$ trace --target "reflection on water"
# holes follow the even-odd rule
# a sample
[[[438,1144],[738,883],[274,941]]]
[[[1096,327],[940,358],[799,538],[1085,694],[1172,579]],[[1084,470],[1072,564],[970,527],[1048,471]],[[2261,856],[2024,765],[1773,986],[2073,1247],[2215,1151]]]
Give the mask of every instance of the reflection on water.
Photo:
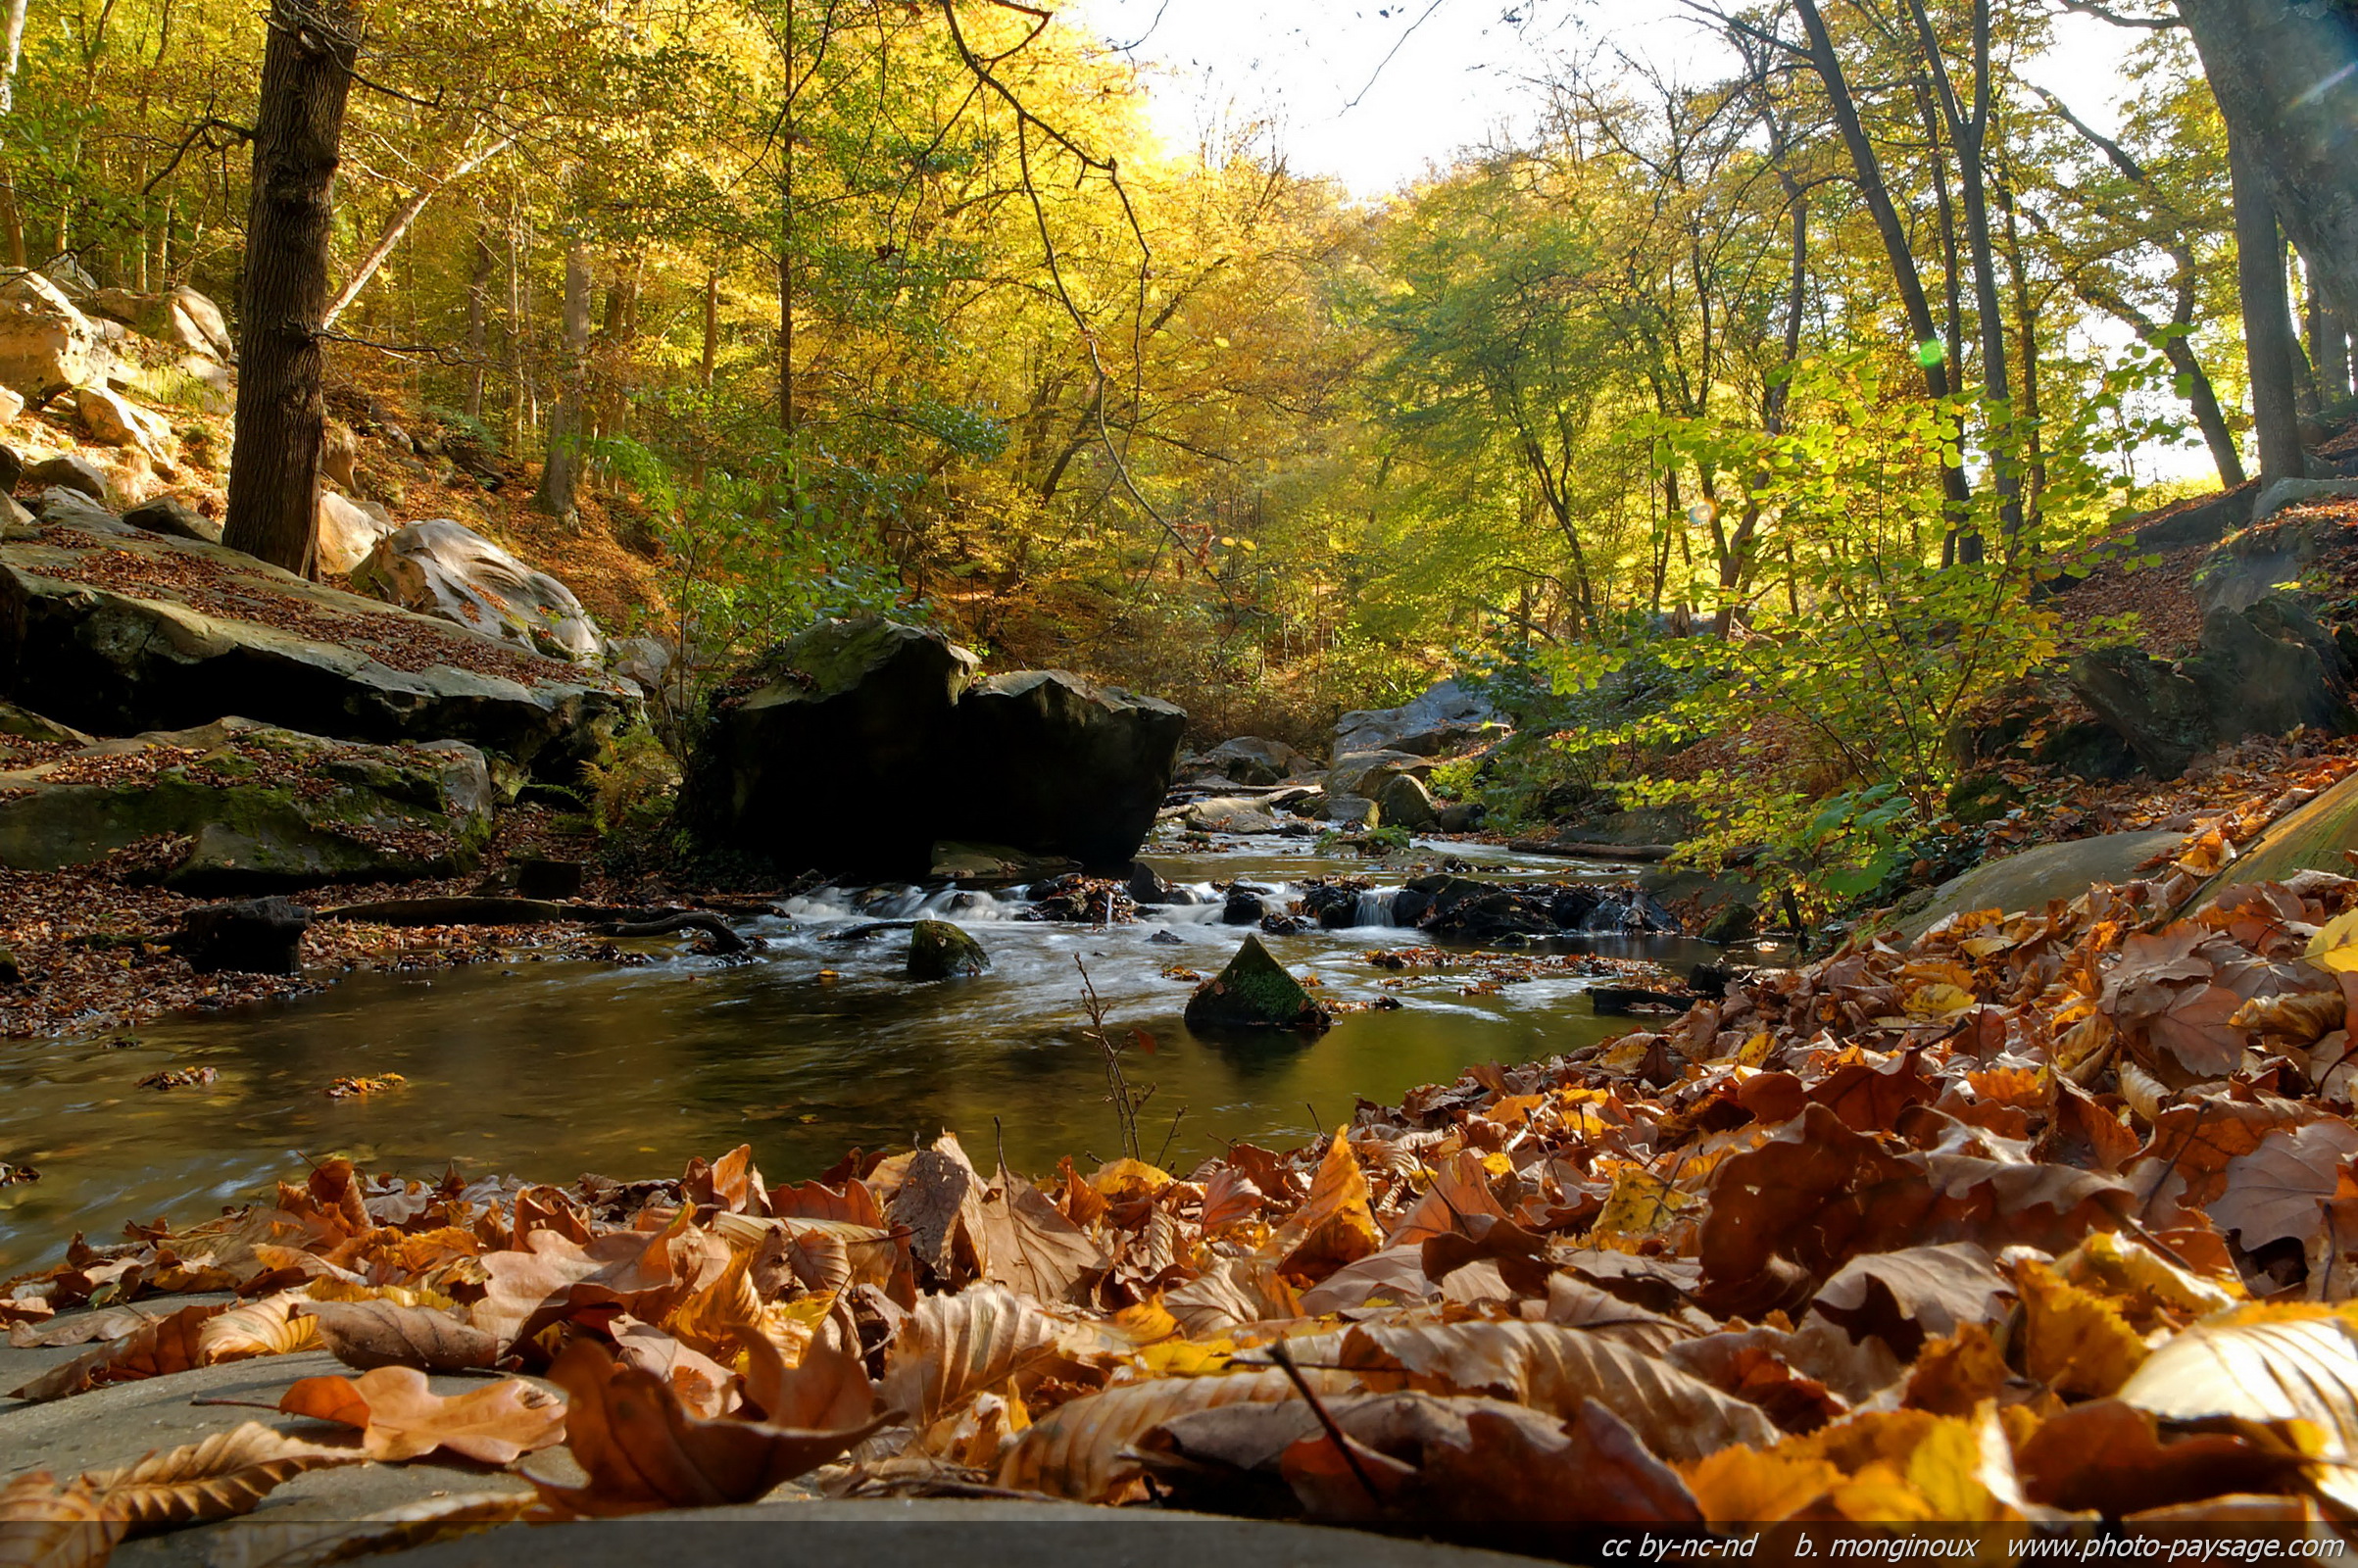
[[[128,1047],[103,1039],[0,1043],[0,1157],[39,1168],[42,1181],[0,1190],[0,1275],[55,1257],[74,1230],[112,1240],[124,1222],[170,1213],[182,1223],[249,1199],[302,1161],[336,1153],[412,1174],[499,1169],[564,1181],[587,1169],[622,1177],[675,1173],[689,1157],[751,1143],[769,1180],[803,1179],[856,1147],[904,1146],[949,1127],[982,1164],[1002,1146],[1012,1168],[1042,1172],[1059,1156],[1111,1157],[1120,1152],[1100,1055],[1084,1037],[1077,958],[1108,1007],[1110,1031],[1147,1030],[1157,1050],[1125,1062],[1132,1083],[1157,1086],[1140,1120],[1146,1154],[1184,1169],[1232,1139],[1290,1145],[1348,1117],[1357,1097],[1384,1102],[1486,1059],[1521,1060],[1573,1049],[1627,1026],[1593,1017],[1578,981],[1552,976],[1464,997],[1464,973],[1418,974],[1381,991],[1368,950],[1417,945],[1415,933],[1380,927],[1264,939],[1290,968],[1314,971],[1333,1001],[1399,996],[1402,1009],[1348,1014],[1319,1040],[1198,1041],[1179,1022],[1191,986],[1165,969],[1216,970],[1241,938],[1209,906],[1147,911],[1139,924],[1104,930],[1013,922],[1009,905],[965,895],[951,915],[975,931],[995,959],[987,976],[921,986],[901,977],[905,935],[830,941],[856,920],[905,914],[916,895],[814,903],[754,928],[771,941],[756,962],[728,968],[651,941],[663,960],[643,968],[524,960],[421,976],[357,974],[314,997],[148,1025]],[[1273,884],[1334,867],[1262,841],[1248,855],[1155,860],[1173,879],[1249,876]],[[132,1086],[159,1067],[198,1063],[220,1070],[213,1085],[159,1094]],[[404,1074],[407,1087],[364,1100],[330,1101],[322,1091],[336,1076]],[[1692,945],[1590,940],[1588,948],[1688,962],[1714,951]]]

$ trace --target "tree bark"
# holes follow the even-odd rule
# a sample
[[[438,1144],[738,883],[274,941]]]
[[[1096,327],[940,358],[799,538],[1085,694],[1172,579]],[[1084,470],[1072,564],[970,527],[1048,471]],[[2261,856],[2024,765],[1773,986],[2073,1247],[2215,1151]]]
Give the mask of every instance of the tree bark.
[[[2315,283],[2315,267],[2310,266],[2306,319],[2309,353],[2322,398],[2329,404],[2348,398],[2351,392],[2349,343],[2343,323],[2326,304]]]
[[[1891,199],[1876,152],[1865,131],[1839,56],[1816,0],[1794,0],[1807,35],[1809,57],[1827,91],[1830,108],[1850,158],[1858,183],[1884,244],[1907,318],[1919,348],[1940,342],[1902,221]],[[1952,517],[1961,519],[1971,501],[1970,486],[1960,466],[1943,466],[1943,484]],[[1936,401],[1947,398],[1951,389],[1946,359],[1927,364],[1919,353],[1927,394]]]
[[[473,254],[467,300],[467,345],[470,363],[463,411],[471,419],[481,421],[488,348],[489,290],[495,274],[496,258],[479,222],[473,233]]]
[[[2179,0],[2231,137],[2247,143],[2252,178],[2264,189],[2286,235],[2317,267],[2317,282],[2330,306],[2345,322],[2358,320],[2358,21],[2340,4],[2288,5],[2283,0]]]
[[[709,270],[704,299],[703,342],[700,366],[700,384],[707,393],[712,389],[716,368],[718,347],[718,316],[719,284],[717,270]]]
[[[247,243],[239,295],[239,370],[224,544],[299,573],[312,569],[324,420],[322,324],[328,295],[333,181],[361,22],[359,0],[272,0],[257,108]]]
[[[6,0],[5,16],[0,18],[0,115],[13,114],[15,81],[21,66],[23,38],[26,22],[27,0]]]
[[[2298,436],[2296,397],[2283,242],[2267,181],[2255,166],[2259,150],[2230,127],[2230,159],[2238,258],[2238,278],[2254,418],[2263,482],[2304,476],[2304,466]]]
[[[582,456],[583,417],[591,322],[591,281],[586,240],[578,230],[568,239],[565,260],[563,324],[565,361],[560,382],[558,398],[549,416],[547,456],[541,483],[533,505],[564,520],[576,517]]]

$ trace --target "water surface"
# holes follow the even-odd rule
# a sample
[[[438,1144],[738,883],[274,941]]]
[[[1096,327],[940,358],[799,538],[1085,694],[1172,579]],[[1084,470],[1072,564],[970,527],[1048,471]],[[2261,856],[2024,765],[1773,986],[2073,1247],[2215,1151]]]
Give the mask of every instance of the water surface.
[[[1400,974],[1368,963],[1368,952],[1426,945],[1418,933],[1382,924],[1263,939],[1288,967],[1315,974],[1331,1002],[1398,998],[1400,1009],[1347,1012],[1325,1036],[1198,1040],[1179,1021],[1193,983],[1166,970],[1216,971],[1242,939],[1213,905],[1143,911],[1138,924],[1097,929],[1015,921],[1016,905],[987,895],[874,889],[824,893],[745,929],[768,946],[734,966],[651,940],[647,966],[529,959],[423,974],[355,973],[307,997],[158,1021],[126,1035],[0,1043],[0,1158],[40,1169],[42,1181],[0,1189],[0,1276],[54,1258],[74,1230],[112,1240],[125,1222],[168,1213],[183,1223],[249,1200],[310,1158],[345,1153],[370,1167],[433,1176],[449,1165],[565,1181],[587,1170],[621,1177],[675,1174],[688,1159],[750,1143],[768,1180],[804,1179],[857,1147],[905,1146],[951,1128],[984,1165],[1001,1147],[1011,1168],[1043,1173],[1065,1153],[1085,1161],[1124,1152],[1080,995],[1083,965],[1117,1038],[1144,1029],[1156,1048],[1123,1059],[1133,1087],[1154,1086],[1140,1120],[1144,1155],[1183,1170],[1234,1139],[1290,1146],[1348,1117],[1357,1097],[1381,1102],[1485,1060],[1519,1061],[1570,1050],[1628,1027],[1592,1014],[1584,978],[1551,974],[1466,996],[1479,971]],[[1409,869],[1320,858],[1297,840],[1234,840],[1225,855],[1149,854],[1163,876],[1198,887],[1242,876],[1271,887],[1322,872],[1371,875],[1380,889],[1359,909],[1373,921]],[[924,985],[904,977],[905,933],[840,940],[857,923],[922,913],[958,920],[993,956],[988,975]],[[1631,868],[1486,854],[1480,875],[1504,879],[1617,879]],[[1717,952],[1692,943],[1579,937],[1547,945],[1688,964]],[[215,1066],[213,1085],[161,1093],[133,1086],[159,1067]],[[359,1101],[325,1098],[334,1078],[394,1073],[407,1087]]]

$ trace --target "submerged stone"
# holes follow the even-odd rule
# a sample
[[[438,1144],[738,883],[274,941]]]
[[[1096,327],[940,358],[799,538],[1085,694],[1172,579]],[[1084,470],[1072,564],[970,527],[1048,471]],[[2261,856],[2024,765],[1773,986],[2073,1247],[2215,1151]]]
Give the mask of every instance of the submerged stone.
[[[1250,1029],[1282,1029],[1322,1031],[1332,1025],[1332,1017],[1264,948],[1256,935],[1248,935],[1236,956],[1218,975],[1199,988],[1187,1005],[1183,1019],[1190,1030]]]
[[[230,971],[290,975],[300,973],[302,938],[312,919],[312,911],[280,896],[206,906],[189,911],[172,946],[200,973]]]
[[[907,965],[908,974],[913,979],[929,981],[982,973],[991,963],[987,953],[973,936],[952,922],[921,918],[912,927]]]

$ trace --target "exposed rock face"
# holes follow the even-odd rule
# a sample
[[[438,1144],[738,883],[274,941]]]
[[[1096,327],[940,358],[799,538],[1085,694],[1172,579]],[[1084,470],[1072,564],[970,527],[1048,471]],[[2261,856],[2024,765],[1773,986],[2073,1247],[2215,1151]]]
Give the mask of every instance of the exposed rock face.
[[[151,533],[218,545],[222,537],[223,525],[219,521],[205,517],[178,498],[165,497],[146,503],[123,514],[122,522]]]
[[[394,526],[342,496],[322,488],[318,503],[317,553],[319,569],[329,574],[350,575],[393,530]]]
[[[200,973],[230,971],[291,975],[300,973],[302,938],[312,920],[310,910],[281,896],[202,906],[189,911],[171,945]]]
[[[1183,825],[1193,833],[1264,834],[1276,831],[1277,821],[1264,800],[1240,797],[1216,797],[1189,804],[1181,818]]]
[[[988,955],[977,940],[953,922],[920,918],[912,928],[906,969],[911,979],[930,981],[983,973],[990,965]]]
[[[888,620],[828,621],[771,652],[714,705],[685,801],[686,818],[710,845],[767,856],[781,867],[913,878],[927,874],[937,840],[954,840],[1124,869],[1152,825],[1169,780],[1186,715],[1171,705],[1095,684],[1063,671],[1028,671],[973,683],[974,656],[932,632]]]
[[[24,468],[20,481],[30,487],[60,487],[74,491],[102,504],[107,500],[107,475],[98,466],[75,454],[66,453],[43,460]]]
[[[1248,935],[1237,954],[1219,974],[1197,989],[1184,1011],[1184,1022],[1191,1031],[1205,1032],[1242,1029],[1274,1029],[1318,1032],[1330,1027],[1333,1018],[1266,950],[1255,935]]]
[[[199,728],[96,742],[62,756],[16,747],[0,738],[0,863],[14,869],[48,870],[96,861],[117,851],[161,838],[183,841],[164,870],[167,885],[202,892],[445,874],[471,864],[491,829],[492,790],[483,756],[461,742],[391,748],[340,742],[229,717]]]
[[[100,734],[193,727],[235,713],[311,734],[368,741],[461,739],[559,777],[600,754],[615,727],[636,711],[637,699],[615,683],[368,599],[314,584],[234,551],[127,529],[108,514],[62,516],[43,501],[44,539],[0,543],[0,696]]]
[[[970,685],[957,704],[950,734],[952,767],[966,775],[958,808],[972,813],[967,834],[1040,853],[1067,856],[1089,866],[1125,866],[1150,831],[1171,780],[1186,721],[1185,710],[1163,701],[1094,683],[1064,670],[1036,670],[990,677]]]
[[[73,389],[77,415],[94,439],[104,445],[142,451],[153,461],[172,463],[178,445],[168,420],[103,387],[82,386]]]
[[[1439,814],[1435,803],[1421,781],[1409,773],[1395,773],[1388,777],[1375,792],[1374,799],[1383,823],[1414,831],[1430,828],[1436,823]]]
[[[2302,724],[2344,733],[2358,724],[2350,705],[2349,667],[2333,641],[2295,599],[2279,594],[2240,610],[2215,609],[2205,614],[2198,654],[2171,664],[2132,648],[2099,649],[2071,661],[2070,684],[2101,720],[2121,735],[2145,768],[2157,778],[2176,778],[2197,753],[2254,734],[2281,734]]]
[[[422,613],[432,614],[545,656],[592,664],[602,662],[603,639],[571,591],[555,578],[530,568],[504,549],[453,520],[435,519],[409,524],[384,536],[349,572],[355,589]]]
[[[51,279],[36,271],[17,271],[0,280],[0,381],[36,407],[72,387],[103,383],[109,359],[97,328]]]
[[[1332,795],[1379,799],[1383,784],[1393,776],[1403,774],[1421,778],[1429,775],[1433,765],[1431,760],[1409,753],[1391,751],[1340,753],[1328,772],[1326,787]]]
[[[1894,909],[1891,924],[1910,941],[1950,915],[1991,908],[2011,913],[2040,911],[2052,900],[2076,898],[2096,883],[2121,883],[2134,879],[2136,868],[2158,854],[2176,853],[2185,835],[2166,832],[2139,832],[2105,835],[2039,846],[1976,867],[1919,897],[1904,901]]]
[[[1256,736],[1246,736],[1229,739],[1181,764],[1180,777],[1187,780],[1222,778],[1241,785],[1271,785],[1317,771],[1317,761],[1285,743]]]
[[[1453,679],[1442,681],[1415,701],[1395,710],[1348,711],[1338,720],[1333,753],[1339,762],[1345,754],[1399,750],[1421,756],[1438,756],[1480,737],[1484,727],[1497,721],[1496,711],[1486,697]]]
[[[142,294],[119,288],[98,289],[83,302],[91,313],[121,322],[142,335],[172,347],[224,365],[234,362],[234,345],[221,310],[211,299],[195,289],[181,286],[157,294]]]
[[[683,812],[710,844],[765,856],[780,866],[912,878],[926,875],[942,818],[941,797],[963,782],[941,776],[954,705],[972,677],[976,657],[934,633],[888,620],[825,621],[773,650],[748,672],[749,689],[716,702],[683,797]],[[1007,843],[1003,835],[963,835]]]
[[[22,394],[4,386],[0,386],[0,428],[10,424],[24,413],[25,401]],[[10,485],[1,488],[13,488],[13,480]]]

